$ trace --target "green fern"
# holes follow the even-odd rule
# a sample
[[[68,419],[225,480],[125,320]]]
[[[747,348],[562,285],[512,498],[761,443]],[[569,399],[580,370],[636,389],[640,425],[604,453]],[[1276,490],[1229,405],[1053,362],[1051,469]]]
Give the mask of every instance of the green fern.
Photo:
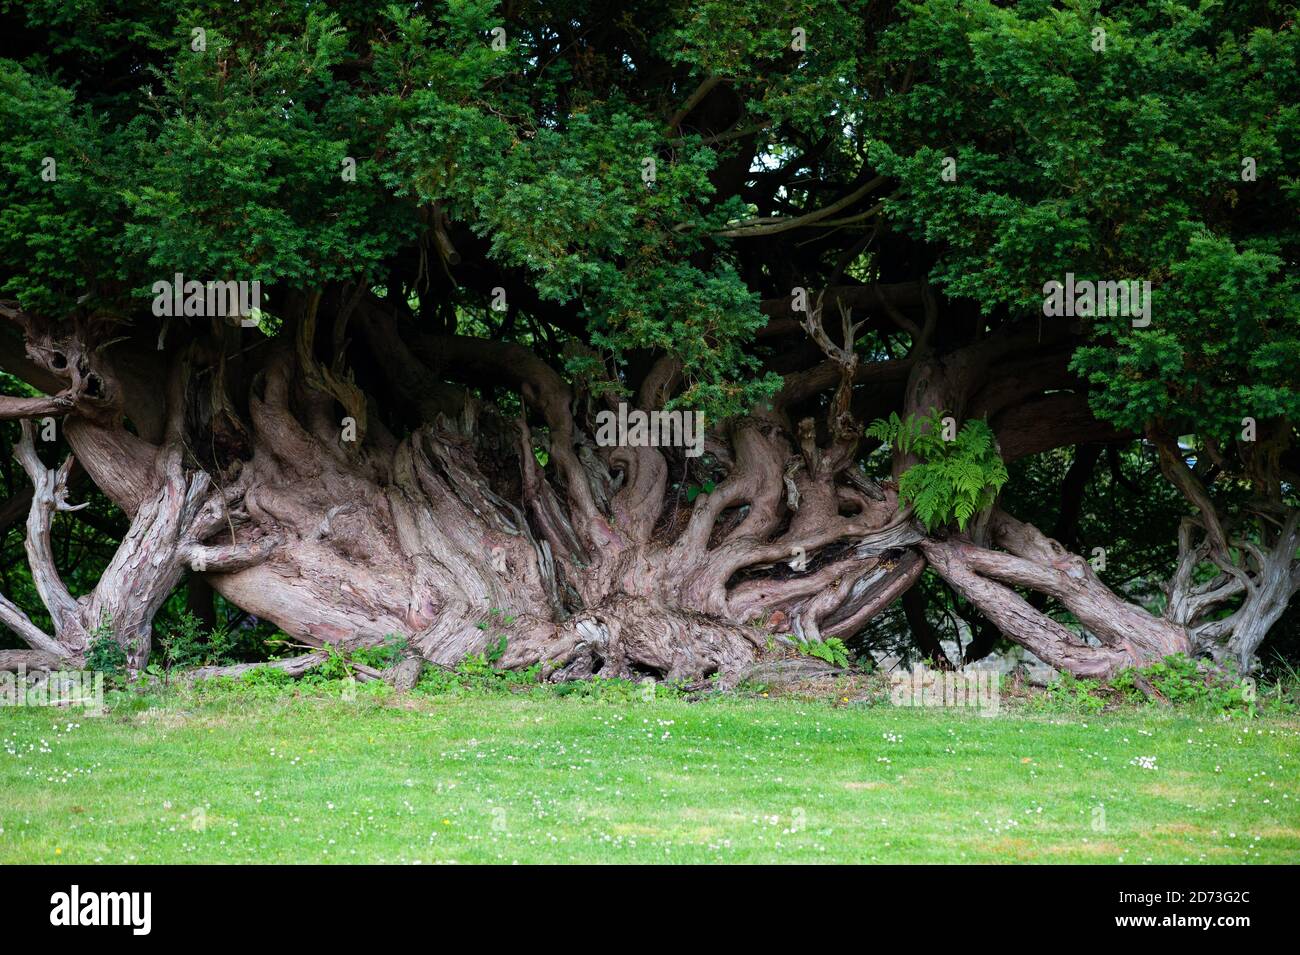
[[[997,448],[992,429],[982,420],[967,421],[952,440],[944,440],[942,433],[942,412],[936,411],[927,418],[900,418],[896,412],[871,424],[866,433],[903,453],[915,454],[921,460],[902,474],[899,483],[900,498],[912,506],[918,518],[930,531],[954,522],[962,530],[975,515],[990,507],[1009,476]]]
[[[848,668],[851,662],[848,649],[841,638],[831,637],[821,641],[797,640],[796,645],[801,653],[821,660],[839,668]]]

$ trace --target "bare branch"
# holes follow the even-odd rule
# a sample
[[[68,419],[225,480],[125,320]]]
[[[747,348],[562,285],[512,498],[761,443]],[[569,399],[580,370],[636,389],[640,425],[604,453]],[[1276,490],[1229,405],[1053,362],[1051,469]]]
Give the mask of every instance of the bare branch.
[[[75,405],[81,389],[68,389],[51,396],[31,397],[0,396],[0,420],[28,419],[49,416],[60,416],[72,410]]]
[[[723,76],[711,75],[704,79],[690,95],[682,106],[670,119],[665,130],[665,134],[672,134],[676,132],[685,118],[716,88],[726,80]]]
[[[765,237],[817,223],[851,206],[875,190],[887,180],[885,176],[876,176],[840,199],[822,208],[800,216],[773,221],[769,219],[752,219],[737,223],[732,227],[714,235],[729,238],[744,238]],[[879,211],[880,206],[876,206],[873,211]]]
[[[0,672],[15,672],[21,669],[31,672],[55,670],[67,664],[68,657],[37,650],[0,650]]]
[[[256,566],[271,557],[279,546],[284,543],[283,538],[277,535],[269,535],[252,541],[226,545],[213,545],[191,544],[185,549],[184,560],[191,569],[197,572],[230,573]]]
[[[51,657],[65,659],[72,655],[71,650],[36,626],[24,612],[0,593],[0,622],[26,643],[34,650]]]
[[[324,652],[314,652],[280,660],[263,663],[250,663],[225,666],[215,666],[198,668],[182,674],[182,678],[192,680],[201,680],[225,677],[239,677],[254,669],[268,669],[277,670],[296,677],[328,660],[328,654]]]
[[[971,568],[965,558],[969,546],[956,541],[928,540],[920,546],[931,566],[959,593],[974,604],[1009,638],[1028,649],[1048,664],[1081,677],[1108,677],[1135,660],[1126,650],[1108,646],[1096,647],[1087,645],[1068,629],[1034,608],[1011,587],[987,578]]]
[[[34,584],[55,625],[55,632],[61,634],[78,618],[78,604],[61,578],[56,563],[51,540],[53,516],[56,511],[79,509],[67,503],[67,481],[72,462],[70,456],[58,470],[47,469],[37,455],[34,445],[32,422],[23,420],[21,437],[14,450],[15,457],[23,467],[33,484],[33,494],[28,516],[25,546]]]
[[[1207,533],[1213,551],[1221,560],[1230,561],[1228,541],[1216,509],[1205,486],[1188,467],[1174,440],[1164,433],[1153,428],[1147,436],[1157,447],[1162,470],[1166,476],[1192,505],[1198,509],[1202,523]]]

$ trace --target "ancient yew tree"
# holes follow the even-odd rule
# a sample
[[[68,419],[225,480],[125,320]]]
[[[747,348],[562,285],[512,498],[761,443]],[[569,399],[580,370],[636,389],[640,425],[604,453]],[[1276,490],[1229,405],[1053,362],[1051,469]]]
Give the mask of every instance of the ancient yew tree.
[[[9,394],[0,403],[25,480],[25,549],[36,607],[0,600],[0,621],[29,648],[3,657],[45,667],[80,662],[94,634],[111,634],[136,668],[148,660],[157,610],[183,581],[198,581],[305,645],[367,646],[399,633],[422,658],[449,665],[494,640],[486,614],[511,616],[504,665],[544,664],[548,678],[608,675],[731,679],[780,642],[855,638],[900,601],[922,655],[949,665],[933,633],[936,592],[964,615],[981,644],[1003,637],[1076,674],[1101,675],[1182,651],[1248,667],[1299,586],[1297,241],[1300,31],[1281,3],[1203,7],[964,0],[790,4],[753,0],[677,3],[158,3],[143,5],[4,4],[0,91],[0,364]],[[1119,480],[1126,462],[1150,462],[1135,480],[1182,503],[1167,562],[1108,584],[1104,558],[1123,561],[1124,541],[1080,539],[1081,497],[1103,458]],[[71,588],[50,534],[94,491],[121,510],[120,538],[97,581]],[[703,454],[663,430],[598,441],[598,416],[612,410],[702,416]],[[1060,493],[1059,513],[1042,530],[1010,506],[1031,470]]]

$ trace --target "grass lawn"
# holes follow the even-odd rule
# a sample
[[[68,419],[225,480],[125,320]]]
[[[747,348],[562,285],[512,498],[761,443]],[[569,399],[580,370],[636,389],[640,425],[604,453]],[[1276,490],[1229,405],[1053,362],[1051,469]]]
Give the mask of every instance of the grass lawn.
[[[889,706],[736,697],[696,702],[511,696],[389,699],[271,696],[226,692],[176,698],[160,707],[124,706],[101,718],[37,708],[0,708],[0,863],[351,862],[917,862],[1294,863],[1300,861],[1300,723],[1279,718],[1222,720],[1143,710],[1089,717],[903,709]]]

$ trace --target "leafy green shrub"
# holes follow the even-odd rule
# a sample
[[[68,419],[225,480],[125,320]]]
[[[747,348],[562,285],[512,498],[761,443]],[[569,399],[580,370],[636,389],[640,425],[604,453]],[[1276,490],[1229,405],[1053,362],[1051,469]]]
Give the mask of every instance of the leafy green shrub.
[[[380,669],[386,669],[395,665],[400,661],[408,646],[408,640],[403,636],[396,634],[389,634],[381,645],[359,648],[351,653],[351,661]]]
[[[1033,698],[1033,706],[1051,712],[1098,713],[1110,702],[1143,705],[1172,705],[1178,707],[1208,710],[1217,714],[1253,713],[1255,709],[1253,686],[1248,682],[1233,678],[1180,654],[1139,669],[1126,668],[1106,684],[1096,680],[1076,678],[1064,672],[1043,693]]]
[[[415,688],[416,692],[428,695],[438,695],[448,693],[505,693],[539,683],[542,668],[540,662],[522,670],[501,669],[496,665],[504,655],[508,644],[506,636],[501,634],[496,642],[490,644],[485,653],[467,655],[454,668],[428,667]],[[506,617],[503,623],[513,622],[514,617]]]
[[[867,428],[867,434],[904,453],[915,453],[921,460],[903,473],[899,483],[900,498],[913,506],[917,515],[929,531],[955,522],[963,530],[972,516],[989,507],[1008,478],[1008,473],[997,448],[991,428],[982,420],[967,420],[952,440],[944,440],[942,432],[942,414],[937,411],[924,420],[910,415],[905,421],[894,412],[886,419],[878,419]]]
[[[244,672],[240,678],[240,682],[248,687],[256,687],[281,688],[296,686],[297,682],[295,678],[281,669],[269,666],[259,666]]]
[[[1145,683],[1170,705],[1205,708],[1218,713],[1254,710],[1254,694],[1251,684],[1206,667],[1182,654],[1168,656],[1159,662],[1135,671],[1131,668],[1119,673],[1113,682],[1113,687],[1127,698],[1134,700],[1147,700],[1147,693],[1140,684]]]
[[[1044,693],[1034,698],[1034,702],[1037,708],[1048,712],[1065,712],[1091,715],[1101,712],[1107,705],[1102,683],[1097,680],[1078,678],[1067,672],[1062,671],[1057,678],[1049,685]]]
[[[187,669],[195,667],[229,665],[236,662],[235,655],[237,640],[223,625],[206,631],[200,620],[192,612],[184,611],[178,615],[177,623],[159,640],[167,668]]]
[[[122,646],[117,642],[110,623],[106,620],[92,633],[85,656],[85,665],[88,670],[104,673],[107,679],[118,677],[125,672],[128,662],[127,654]]]
[[[1192,702],[1205,699],[1215,687],[1208,683],[1195,661],[1181,654],[1168,657],[1143,669],[1143,673],[1155,689],[1173,704]]]
[[[303,677],[312,676],[318,681],[342,680],[353,676],[347,655],[333,644],[325,644],[321,648],[327,655],[326,659],[311,670]]]
[[[1279,660],[1274,664],[1272,677],[1266,684],[1260,687],[1259,700],[1261,707],[1277,713],[1290,715],[1300,712],[1300,669],[1284,660]]]

